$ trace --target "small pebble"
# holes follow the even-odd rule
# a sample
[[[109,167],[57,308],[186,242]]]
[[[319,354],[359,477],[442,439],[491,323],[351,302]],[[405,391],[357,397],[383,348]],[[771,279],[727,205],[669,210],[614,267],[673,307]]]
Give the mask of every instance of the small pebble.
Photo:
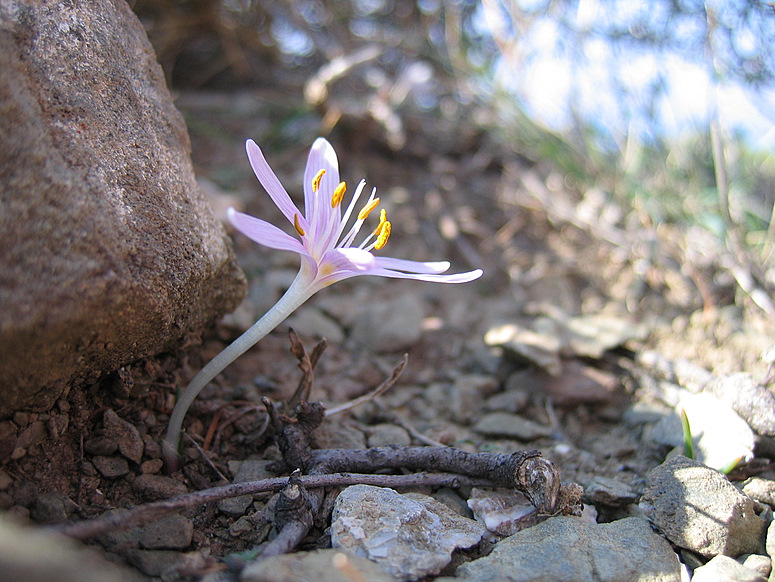
[[[134,488],[150,500],[165,499],[186,493],[187,491],[186,486],[182,483],[172,478],[160,475],[144,474],[137,477],[133,483]]]
[[[193,533],[193,523],[188,519],[181,515],[170,515],[154,522],[144,527],[139,531],[138,538],[140,546],[146,549],[158,550],[167,549],[183,549],[187,547],[191,544]]]
[[[530,441],[538,438],[551,436],[552,432],[551,427],[539,424],[535,422],[514,414],[499,412],[494,412],[483,417],[472,429],[481,434],[514,438],[523,441]]]
[[[52,523],[65,521],[74,514],[78,507],[73,501],[63,494],[56,492],[50,492],[39,495],[36,501],[32,516],[35,521],[42,523]]]
[[[758,501],[769,505],[775,508],[775,481],[754,476],[745,481],[742,487],[742,492],[754,499]]]
[[[89,439],[84,442],[84,451],[91,455],[108,456],[114,454],[118,449],[118,444],[113,439],[103,436],[98,436]]]
[[[144,446],[143,440],[136,427],[132,424],[122,419],[112,410],[108,409],[103,416],[103,421],[105,428],[105,435],[115,440],[118,444],[119,452],[128,459],[138,464],[141,462]]]
[[[617,480],[600,476],[594,476],[585,487],[585,495],[592,503],[617,507],[624,506],[636,502],[640,495],[628,485]]]
[[[392,445],[411,445],[411,437],[407,431],[402,427],[391,424],[381,424],[373,427],[373,431],[367,440],[368,447],[378,447]]]
[[[4,470],[0,470],[0,491],[6,491],[13,482],[13,480],[8,473]]]
[[[129,472],[129,467],[126,459],[120,457],[110,456],[112,457],[100,456],[95,456],[92,460],[93,465],[102,476],[108,478],[116,478],[125,475]]]
[[[6,511],[12,507],[14,503],[13,498],[10,494],[4,491],[0,491],[0,511]]]
[[[16,442],[16,449],[27,449],[33,445],[42,441],[48,436],[44,421],[35,421],[22,431]]]
[[[162,459],[152,459],[143,462],[140,467],[142,474],[156,474],[160,472],[163,467],[164,463]]]

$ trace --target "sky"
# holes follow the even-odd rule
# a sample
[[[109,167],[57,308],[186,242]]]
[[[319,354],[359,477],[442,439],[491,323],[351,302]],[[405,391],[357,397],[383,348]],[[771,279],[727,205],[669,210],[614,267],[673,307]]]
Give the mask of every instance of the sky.
[[[572,126],[571,105],[583,116],[603,126],[613,135],[623,135],[632,130],[644,137],[657,133],[670,137],[680,135],[683,131],[707,128],[712,115],[717,112],[723,131],[740,131],[755,150],[775,151],[775,89],[771,88],[758,92],[733,82],[714,82],[714,72],[706,61],[696,55],[665,51],[657,52],[624,46],[614,50],[608,41],[591,35],[583,43],[582,53],[569,53],[569,47],[578,49],[578,45],[565,42],[562,29],[550,15],[539,17],[521,32],[503,16],[509,1],[485,0],[482,4],[482,22],[500,42],[501,56],[495,76],[507,91],[515,93],[522,101],[527,113],[551,129],[561,131]],[[640,10],[651,10],[655,3],[590,0],[578,0],[574,24],[582,31],[603,18],[629,20]],[[651,102],[648,91],[651,82],[661,75],[664,84],[662,94],[656,98],[656,123],[644,114]],[[741,34],[738,42],[744,51],[756,49],[752,35]],[[530,9],[529,0],[512,0],[522,9]],[[626,98],[622,99],[615,83],[625,89]]]

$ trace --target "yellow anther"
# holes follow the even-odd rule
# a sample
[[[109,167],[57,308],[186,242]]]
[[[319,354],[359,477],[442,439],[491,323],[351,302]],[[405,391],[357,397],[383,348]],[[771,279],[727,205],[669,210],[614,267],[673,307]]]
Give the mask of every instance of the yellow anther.
[[[378,237],[382,229],[383,225],[387,222],[386,215],[386,211],[385,209],[381,209],[380,214],[379,224],[378,225],[372,233],[373,235]]]
[[[296,231],[300,236],[304,236],[306,234],[304,230],[301,227],[299,220],[299,215],[295,213],[294,218],[294,227]]]
[[[331,205],[333,209],[340,205],[346,190],[346,183],[341,181],[335,190],[332,196]]]
[[[358,220],[365,220],[369,215],[379,204],[381,198],[374,198],[371,202],[366,205],[358,214]]]
[[[312,180],[312,186],[313,192],[317,192],[319,189],[322,178],[325,173],[325,169],[320,169],[317,173]]]
[[[379,228],[379,233],[377,236],[377,240],[374,246],[374,250],[379,250],[383,248],[388,241],[390,236],[392,227],[391,222],[385,221]]]

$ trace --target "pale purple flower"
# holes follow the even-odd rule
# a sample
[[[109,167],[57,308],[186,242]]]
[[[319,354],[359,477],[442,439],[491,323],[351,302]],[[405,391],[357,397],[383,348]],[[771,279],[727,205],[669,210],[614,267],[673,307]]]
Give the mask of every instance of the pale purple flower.
[[[252,168],[269,195],[294,228],[300,238],[293,237],[271,223],[229,209],[229,219],[234,227],[253,241],[271,248],[296,252],[301,256],[301,273],[311,294],[331,284],[354,276],[369,275],[450,283],[470,282],[482,275],[481,270],[449,275],[441,274],[450,267],[448,262],[419,262],[376,256],[370,250],[383,248],[377,229],[391,228],[383,211],[378,227],[357,246],[352,246],[366,218],[379,202],[375,188],[356,216],[353,226],[344,234],[345,229],[365,186],[365,181],[361,181],[343,214],[342,207],[345,184],[339,180],[338,161],[333,147],[324,138],[318,138],[313,144],[308,159],[304,179],[305,214],[299,211],[267,163],[259,147],[250,139],[247,143],[247,152]]]
[[[301,258],[300,272],[282,298],[256,323],[206,365],[194,378],[178,400],[172,414],[165,442],[165,452],[171,467],[176,464],[176,451],[183,419],[188,408],[200,391],[223,369],[272,330],[316,292],[338,281],[361,275],[370,275],[448,283],[462,283],[471,281],[483,275],[481,269],[459,274],[443,274],[451,265],[447,262],[420,262],[373,255],[373,250],[381,250],[387,242],[392,228],[384,210],[380,212],[377,226],[355,247],[356,239],[364,223],[379,204],[375,188],[356,214],[358,201],[365,187],[365,181],[360,182],[344,212],[342,208],[346,186],[339,178],[338,161],[334,150],[327,140],[318,137],[310,150],[304,176],[304,213],[300,212],[268,164],[259,147],[250,139],[246,144],[248,158],[257,177],[271,198],[292,226],[298,238],[266,221],[229,209],[228,218],[238,231],[259,244],[275,249],[296,252]],[[345,231],[352,218],[352,226]]]

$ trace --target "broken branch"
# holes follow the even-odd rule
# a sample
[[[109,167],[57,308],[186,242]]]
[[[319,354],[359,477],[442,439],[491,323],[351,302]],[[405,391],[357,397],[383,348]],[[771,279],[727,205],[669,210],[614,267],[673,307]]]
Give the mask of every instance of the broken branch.
[[[290,484],[287,476],[233,484],[207,489],[174,497],[167,500],[141,505],[134,508],[88,520],[77,522],[69,522],[50,526],[52,530],[76,539],[83,540],[111,531],[128,529],[144,525],[189,508],[224,499],[244,495],[278,491]],[[419,473],[408,475],[375,475],[347,473],[343,474],[309,475],[299,477],[298,483],[307,489],[331,487],[342,487],[357,484],[363,484],[395,488],[403,488],[423,486],[443,486],[455,488],[463,486],[494,486],[491,481],[484,479],[472,479],[453,474],[435,473]]]

